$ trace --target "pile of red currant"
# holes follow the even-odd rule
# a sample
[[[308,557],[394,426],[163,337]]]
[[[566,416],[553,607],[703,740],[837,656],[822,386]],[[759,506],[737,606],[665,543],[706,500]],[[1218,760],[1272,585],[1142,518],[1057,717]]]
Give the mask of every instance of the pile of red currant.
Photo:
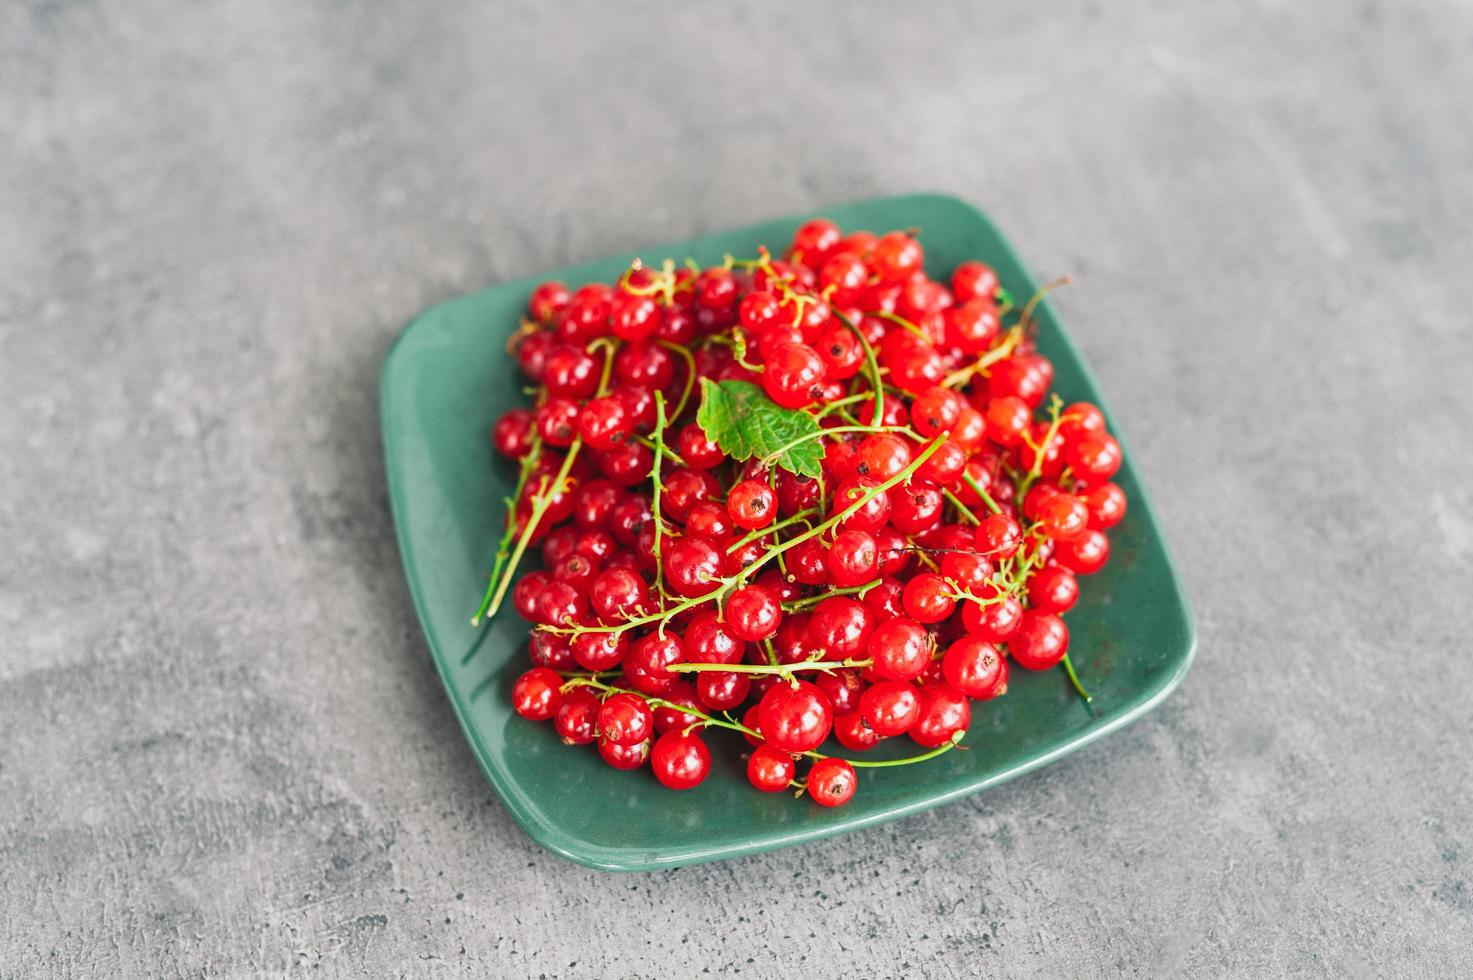
[[[1078,577],[1100,570],[1110,555],[1106,531],[1124,517],[1127,497],[1112,480],[1122,457],[1098,407],[1051,397],[1053,367],[1034,345],[1033,299],[1019,308],[984,263],[964,261],[944,283],[926,276],[921,242],[906,231],[850,233],[821,218],[801,226],[782,259],[768,253],[715,266],[634,263],[614,285],[539,284],[510,348],[533,387],[533,406],[509,410],[494,426],[495,449],[521,465],[478,623],[507,599],[531,623],[530,668],[513,685],[514,708],[524,718],[547,721],[568,745],[591,745],[615,769],[650,768],[665,787],[691,789],[710,773],[709,729],[729,729],[744,737],[748,780],[761,792],[797,791],[826,806],[844,805],[857,790],[856,768],[918,763],[956,747],[971,722],[972,704],[1005,694],[1011,665],[1039,672],[1061,664],[1081,697],[1088,698],[1068,656],[1069,632],[1063,616],[1079,598]],[[883,761],[858,757],[882,741],[905,735],[920,754]],[[543,569],[514,576],[532,546],[540,546]],[[845,755],[821,752],[831,735]]]

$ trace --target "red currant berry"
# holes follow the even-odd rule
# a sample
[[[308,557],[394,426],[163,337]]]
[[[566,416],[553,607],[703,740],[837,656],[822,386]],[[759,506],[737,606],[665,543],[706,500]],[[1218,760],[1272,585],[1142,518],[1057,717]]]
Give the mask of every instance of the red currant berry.
[[[664,696],[677,682],[679,676],[666,668],[684,660],[684,649],[679,639],[673,631],[666,631],[662,637],[659,633],[648,634],[631,644],[624,661],[624,675],[628,685],[643,693]]]
[[[833,724],[833,735],[846,750],[862,752],[871,749],[881,741],[881,737],[870,728],[857,709],[837,715]]]
[[[914,741],[926,748],[936,748],[951,740],[956,733],[967,729],[971,722],[970,705],[966,697],[945,683],[931,682],[920,687],[920,714],[907,733]]]
[[[532,622],[537,622],[540,617],[539,604],[541,591],[550,579],[546,572],[533,571],[522,577],[513,588],[512,593],[513,606],[521,617]]]
[[[826,564],[830,584],[839,588],[850,588],[875,580],[878,572],[878,549],[874,536],[865,531],[849,529],[838,532],[828,550]]]
[[[750,689],[750,678],[746,673],[723,671],[703,671],[698,673],[695,685],[698,703],[708,711],[724,711],[736,708],[747,699]]]
[[[1041,611],[1061,614],[1074,607],[1079,595],[1079,588],[1075,574],[1062,566],[1050,565],[1036,571],[1028,583],[1028,597],[1031,606]]]
[[[882,280],[894,283],[902,283],[920,269],[924,258],[923,248],[914,238],[902,231],[894,231],[882,235],[874,245],[870,260],[873,270]]]
[[[1120,468],[1122,461],[1122,453],[1118,442],[1107,433],[1094,431],[1069,444],[1066,450],[1066,458],[1072,473],[1088,486],[1095,486],[1110,480]]]
[[[1102,530],[1115,526],[1123,519],[1127,511],[1127,498],[1122,488],[1113,483],[1104,483],[1089,491],[1084,498],[1089,511],[1091,527]]]
[[[831,518],[857,507],[853,512],[840,523],[842,528],[874,532],[886,524],[890,515],[890,502],[887,494],[873,492],[880,485],[879,481],[863,477],[853,477],[840,483],[835,490],[830,512]]]
[[[874,626],[872,616],[863,603],[847,596],[832,596],[821,601],[814,609],[809,620],[808,639],[811,646],[822,651],[825,660],[840,660],[857,656],[864,650]]]
[[[493,427],[492,440],[494,448],[503,455],[518,459],[523,457],[530,451],[534,427],[534,415],[530,410],[523,408],[514,408],[503,414]]]
[[[574,401],[560,398],[551,398],[536,411],[536,428],[544,443],[550,446],[559,447],[568,447],[578,435],[579,407]]]
[[[968,636],[953,643],[947,650],[942,660],[942,670],[946,683],[965,696],[975,699],[986,699],[996,696],[998,685],[1005,677],[1002,655],[993,645],[974,637]]]
[[[881,737],[889,737],[905,733],[914,723],[920,715],[920,701],[916,688],[908,682],[890,680],[876,683],[865,691],[860,700],[860,713],[870,728]]]
[[[652,741],[648,739],[637,743],[625,745],[613,742],[607,739],[599,739],[598,744],[598,752],[603,761],[614,769],[627,771],[639,768],[648,760],[652,747]]]
[[[1031,422],[1031,410],[1027,402],[1014,394],[993,399],[987,406],[985,414],[986,436],[1002,446],[1012,446],[1020,443]]]
[[[984,263],[974,260],[969,260],[961,263],[954,269],[951,280],[952,292],[958,303],[964,303],[976,299],[992,300],[998,287],[998,279],[992,268]]]
[[[567,637],[536,630],[530,637],[528,650],[529,658],[535,666],[548,668],[557,671],[569,671],[577,669],[577,664],[572,654],[570,641]]]
[[[663,553],[665,575],[670,587],[679,595],[689,598],[707,595],[719,588],[723,556],[719,549],[709,540],[701,537],[683,537],[666,546]]]
[[[695,422],[683,426],[676,438],[676,451],[688,468],[692,470],[708,470],[722,462],[726,458],[724,453]]]
[[[774,348],[768,356],[762,378],[763,389],[773,401],[786,408],[793,409],[804,407],[812,402],[823,379],[825,369],[823,360],[813,348],[801,343],[783,343]]]
[[[907,681],[918,677],[931,662],[934,644],[930,634],[919,622],[909,618],[894,618],[882,622],[874,629],[867,644],[868,655],[873,661],[872,669],[877,676],[892,680]]]
[[[752,584],[736,590],[727,598],[726,613],[728,627],[733,634],[742,640],[755,643],[774,636],[782,620],[782,610],[777,596],[763,584]]]
[[[571,298],[570,292],[563,283],[556,281],[545,281],[534,288],[528,300],[528,313],[534,321],[544,324],[551,324],[556,317],[568,304]]]
[[[622,636],[611,632],[598,631],[578,634],[571,639],[570,646],[574,659],[582,669],[596,672],[608,671],[621,663],[627,650],[628,643]]]
[[[1092,528],[1075,538],[1059,543],[1054,558],[1056,562],[1078,575],[1087,575],[1096,572],[1107,563],[1110,553],[1109,538],[1101,531]]]
[[[979,553],[999,561],[1012,557],[1021,545],[1023,538],[1022,529],[1016,520],[1004,514],[992,514],[982,519],[975,532],[975,543]]]
[[[1087,506],[1081,498],[1068,493],[1056,493],[1039,505],[1037,512],[1037,518],[1044,533],[1057,542],[1071,539],[1080,535],[1089,527],[1089,514]]]
[[[700,717],[690,712],[700,708],[694,685],[682,680],[672,685],[668,691],[660,695],[662,705],[654,709],[653,714],[655,731],[661,734],[671,731],[682,731],[700,723]]]
[[[903,604],[908,615],[917,622],[925,624],[940,622],[950,616],[955,607],[955,601],[951,595],[952,587],[941,576],[927,572],[922,572],[913,577],[906,585],[903,595]]]
[[[816,268],[824,263],[825,259],[839,248],[844,239],[838,226],[828,219],[814,218],[805,223],[795,232],[791,246],[793,260],[801,262],[811,268]]]
[[[831,727],[831,710],[827,699],[818,688],[809,682],[799,681],[792,685],[779,684],[770,689],[760,702],[759,711],[760,728],[768,743],[779,750],[794,753],[810,752],[825,740]]]
[[[1008,650],[1014,661],[1026,669],[1038,671],[1050,669],[1061,661],[1067,651],[1069,638],[1068,629],[1062,618],[1054,614],[1035,610],[1026,610],[1016,632],[1007,642]]]
[[[521,675],[514,684],[512,698],[514,710],[521,716],[533,721],[545,721],[555,714],[562,700],[561,687],[564,681],[555,671],[542,667],[536,667]]]
[[[962,622],[967,633],[981,640],[992,643],[1004,642],[1015,633],[1023,615],[1023,608],[1020,602],[1012,596],[1000,597],[995,587],[989,586],[981,592],[982,603],[968,601],[963,603]]]
[[[645,700],[637,695],[619,692],[613,694],[604,700],[598,714],[598,725],[601,736],[606,740],[623,745],[633,745],[648,739],[654,732],[653,713]]]
[[[575,687],[564,694],[554,714],[554,728],[565,744],[572,745],[589,744],[594,740],[600,706],[599,698],[587,687]]]
[[[850,802],[857,788],[857,776],[853,768],[847,761],[837,758],[826,758],[815,763],[809,772],[807,780],[808,795],[817,803],[826,807],[838,807]]]
[[[778,512],[778,497],[776,491],[764,480],[748,479],[736,484],[728,495],[727,508],[732,520],[737,526],[747,530],[754,530],[771,524]]]
[[[687,735],[682,732],[672,731],[664,734],[655,742],[651,754],[651,767],[657,779],[668,788],[678,790],[690,789],[700,784],[709,773],[711,764],[709,751],[702,739],[694,733]]]
[[[659,310],[654,298],[618,291],[610,302],[610,323],[613,334],[623,340],[631,343],[641,341],[653,334],[659,323]]]
[[[547,354],[540,380],[552,398],[581,399],[591,396],[598,386],[600,367],[596,359],[577,346],[569,345],[560,345]]]
[[[763,792],[773,793],[785,790],[796,774],[795,763],[791,756],[768,745],[759,745],[748,760],[747,777],[752,786]]]

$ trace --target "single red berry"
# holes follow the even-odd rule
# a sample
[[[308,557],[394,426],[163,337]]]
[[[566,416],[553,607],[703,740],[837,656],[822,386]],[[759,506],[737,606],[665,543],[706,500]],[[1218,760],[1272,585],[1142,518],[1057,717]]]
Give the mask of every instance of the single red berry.
[[[840,660],[858,656],[865,648],[874,627],[873,618],[863,603],[848,596],[832,596],[822,600],[813,610],[808,624],[808,639],[811,646],[822,651],[825,660]]]
[[[794,261],[800,261],[811,268],[816,268],[824,263],[825,259],[839,248],[844,238],[838,226],[828,219],[816,218],[806,222],[795,232],[791,246]]]
[[[659,324],[659,310],[654,298],[618,291],[610,302],[610,323],[613,334],[626,342],[639,342],[649,337]]]
[[[931,635],[918,621],[908,618],[895,618],[878,623],[867,642],[867,653],[873,661],[873,670],[876,675],[887,679],[908,681],[920,675],[930,663],[934,646]]]
[[[856,708],[855,710],[836,716],[833,725],[833,735],[848,750],[861,752],[870,750],[881,741],[881,737],[870,728]]]
[[[795,763],[791,756],[768,745],[762,744],[755,749],[748,761],[747,776],[750,783],[759,791],[771,793],[778,792],[786,789],[795,776],[796,770]]]
[[[627,651],[628,643],[622,635],[603,631],[579,633],[570,640],[570,647],[573,657],[581,668],[594,672],[601,672],[611,670],[622,662]]]
[[[523,717],[535,721],[545,721],[555,714],[562,700],[561,688],[564,679],[554,671],[543,667],[536,667],[521,675],[514,684],[512,698],[514,710]]]
[[[624,661],[624,674],[629,686],[643,693],[665,697],[678,680],[678,674],[668,671],[668,666],[684,661],[684,649],[678,636],[668,629],[663,636],[656,632],[642,637],[631,644]]]
[[[600,706],[599,699],[588,687],[575,687],[563,695],[554,715],[554,727],[565,744],[572,745],[589,744],[594,740]]]
[[[727,499],[727,508],[732,520],[737,526],[747,530],[754,530],[772,523],[778,512],[778,497],[776,491],[765,480],[749,479],[738,483],[731,489]]]
[[[1055,614],[1034,610],[1026,610],[1016,632],[1007,642],[1008,650],[1014,661],[1026,669],[1038,671],[1050,669],[1061,661],[1068,649],[1069,633],[1064,620]]]
[[[840,807],[851,800],[857,788],[857,776],[852,766],[845,760],[831,757],[820,760],[810,769],[807,780],[808,795],[817,803],[826,807]]]
[[[890,515],[890,501],[886,493],[875,491],[881,482],[865,477],[853,477],[840,483],[835,489],[829,516],[835,517],[854,508],[853,512],[841,522],[841,528],[874,532],[886,524]]]
[[[903,603],[908,615],[917,622],[925,624],[940,622],[950,616],[955,607],[955,601],[951,594],[952,587],[941,576],[927,572],[922,572],[913,577],[906,585],[903,595]]]
[[[1036,571],[1028,582],[1028,596],[1031,606],[1041,611],[1059,614],[1065,613],[1075,605],[1079,595],[1079,587],[1074,573],[1059,565],[1050,565]]]
[[[786,408],[795,409],[803,407],[812,402],[823,379],[825,369],[823,360],[813,348],[801,343],[783,343],[774,348],[768,356],[762,379],[764,390],[773,401]]]
[[[657,779],[668,788],[678,790],[690,789],[703,782],[710,770],[711,763],[709,750],[702,739],[694,733],[687,735],[682,732],[670,731],[660,736],[653,746],[650,759],[652,769]]]
[[[895,283],[903,282],[920,269],[924,258],[922,247],[914,238],[902,231],[893,231],[883,235],[875,242],[870,258],[871,266],[880,279]]]
[[[698,703],[708,711],[725,711],[734,709],[746,701],[750,691],[751,679],[747,673],[727,671],[703,671],[698,673],[695,685]]]
[[[530,451],[534,429],[534,412],[525,408],[514,408],[503,414],[498,420],[493,428],[492,441],[494,448],[500,453],[509,457],[519,459],[523,457]]]
[[[1078,575],[1087,575],[1096,572],[1107,563],[1110,553],[1110,545],[1108,537],[1101,531],[1091,528],[1075,538],[1059,543],[1054,556],[1056,562]]]
[[[1013,557],[1022,543],[1023,535],[1021,527],[1015,519],[1005,514],[992,514],[982,519],[975,532],[975,541],[978,552],[998,561]]]
[[[855,670],[837,670],[821,673],[813,682],[829,700],[834,717],[858,709],[860,698],[866,688],[866,683]]]
[[[996,647],[975,637],[968,636],[954,642],[947,650],[942,660],[942,670],[946,683],[965,696],[975,699],[986,699],[996,696],[998,684],[1005,678],[1003,659]]]
[[[971,723],[970,705],[966,697],[943,682],[931,682],[920,687],[920,714],[908,732],[909,736],[919,744],[927,748],[936,748],[951,740],[957,732],[965,731]]]
[[[532,571],[523,576],[512,589],[513,606],[521,617],[532,622],[537,622],[540,616],[538,603],[542,589],[550,580],[550,575],[541,571]]]
[[[992,441],[1004,446],[1011,446],[1019,444],[1031,421],[1031,409],[1025,400],[1014,394],[995,398],[988,403],[985,414],[986,434]]]
[[[650,739],[631,744],[621,744],[602,738],[598,742],[598,752],[603,761],[615,769],[627,771],[639,768],[648,760],[652,750],[652,743]]]
[[[782,611],[778,597],[767,587],[760,583],[745,586],[732,592],[726,603],[726,617],[730,631],[742,640],[755,643],[774,636],[782,620]]]
[[[840,588],[851,588],[877,579],[878,565],[877,543],[874,536],[865,531],[849,529],[838,532],[828,550],[826,563],[830,584]]]
[[[725,460],[725,454],[697,423],[692,422],[682,427],[677,436],[675,449],[687,467],[693,470],[708,470]]]
[[[993,269],[986,264],[975,260],[969,260],[961,263],[954,269],[951,280],[952,292],[958,303],[964,303],[976,299],[992,300],[998,287],[998,279]]]
[[[602,702],[598,715],[598,725],[601,736],[606,740],[623,745],[632,745],[647,740],[654,732],[654,720],[652,711],[646,701],[637,695],[620,692],[612,694]]]
[[[980,593],[983,603],[964,601],[962,609],[962,622],[967,633],[981,640],[992,643],[1005,642],[1017,629],[1023,614],[1022,604],[1012,596],[1000,597],[995,587],[989,586]]]
[[[1095,486],[1110,480],[1120,468],[1122,461],[1122,452],[1118,442],[1106,432],[1090,432],[1067,446],[1065,453],[1071,472],[1088,486]]]
[[[1089,527],[1089,512],[1085,501],[1075,495],[1061,492],[1051,496],[1039,506],[1037,518],[1044,533],[1057,542],[1071,539],[1083,533]]]
[[[719,577],[722,571],[722,554],[710,540],[699,537],[682,537],[665,546],[663,551],[664,569],[667,581],[673,590],[681,596],[691,598],[709,594],[720,587]]]
[[[590,397],[598,386],[600,367],[595,358],[577,346],[564,344],[553,349],[547,354],[540,380],[550,396],[556,398],[579,399]]]
[[[563,283],[556,281],[545,281],[534,288],[528,300],[528,313],[535,322],[549,325],[567,305],[571,298],[570,292]]]
[[[916,687],[905,681],[887,680],[874,684],[864,692],[860,700],[860,712],[868,726],[881,737],[889,737],[902,734],[912,726],[920,715],[920,702]]]
[[[746,653],[746,642],[738,636],[729,623],[718,618],[717,612],[708,609],[695,614],[686,627],[683,639],[686,660],[691,663],[736,664],[742,661]]]
[[[694,685],[683,680],[675,682],[665,693],[658,696],[663,703],[653,710],[654,728],[657,733],[661,734],[671,731],[683,731],[701,722],[700,717],[691,712],[700,708]]]
[[[534,666],[544,667],[557,671],[569,671],[577,669],[578,665],[572,654],[570,641],[567,637],[540,631],[534,631],[529,639],[528,656]]]
[[[760,703],[759,721],[761,730],[768,743],[779,750],[794,753],[810,752],[825,740],[831,727],[831,710],[827,699],[818,688],[809,682],[799,681],[792,685],[779,684],[770,689]]]
[[[1107,482],[1096,487],[1088,492],[1084,499],[1089,510],[1090,526],[1103,531],[1116,525],[1124,518],[1127,511],[1127,498],[1123,489],[1116,484]]]

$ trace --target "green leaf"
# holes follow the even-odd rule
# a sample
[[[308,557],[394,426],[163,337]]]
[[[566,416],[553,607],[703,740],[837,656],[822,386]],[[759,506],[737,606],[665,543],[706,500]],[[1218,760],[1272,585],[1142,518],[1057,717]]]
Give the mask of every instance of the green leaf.
[[[730,380],[716,382],[702,378],[702,401],[697,414],[697,421],[703,431],[729,456],[740,461],[771,457],[774,464],[794,473],[815,478],[821,477],[823,449],[818,438],[820,427],[816,419],[805,411],[785,409],[773,402],[759,386],[746,381]]]

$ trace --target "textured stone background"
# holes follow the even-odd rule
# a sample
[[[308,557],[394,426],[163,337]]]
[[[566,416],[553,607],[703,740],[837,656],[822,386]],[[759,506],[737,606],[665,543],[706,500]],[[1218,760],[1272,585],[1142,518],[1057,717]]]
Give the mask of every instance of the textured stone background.
[[[1448,976],[1473,974],[1473,805],[1469,574],[1472,567],[1473,8],[1463,0],[1132,4],[1073,1],[939,6],[725,4],[618,11],[613,5],[18,0],[0,15],[0,977],[482,974],[564,977],[715,973],[895,976],[1221,975]],[[990,210],[1040,276],[1077,276],[1060,300],[1151,482],[1199,616],[1201,659],[1173,700],[1133,729],[1001,790],[883,829],[752,859],[645,876],[594,874],[540,852],[495,803],[463,743],[419,637],[393,544],[376,433],[376,370],[399,327],[423,305],[495,282],[621,249],[876,194],[925,189],[955,191]]]

